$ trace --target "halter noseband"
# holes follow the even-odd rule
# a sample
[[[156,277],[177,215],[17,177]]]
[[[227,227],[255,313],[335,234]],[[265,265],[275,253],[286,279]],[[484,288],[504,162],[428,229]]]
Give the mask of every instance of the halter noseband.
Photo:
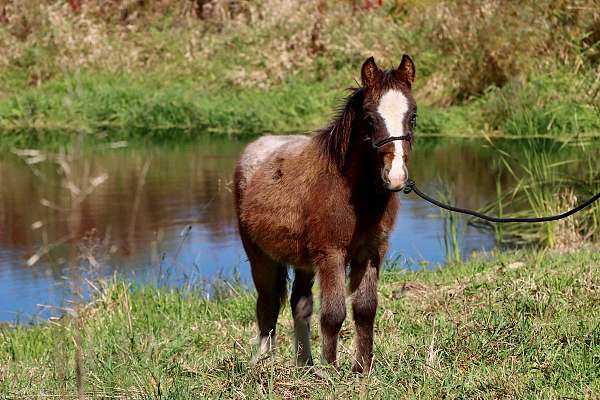
[[[411,142],[413,137],[411,136],[413,135],[405,135],[401,136],[391,136],[381,140],[375,143],[373,143],[373,148],[377,150],[378,150],[383,146],[391,142],[396,141],[406,141]],[[373,140],[372,139],[368,137],[364,140],[369,141]]]

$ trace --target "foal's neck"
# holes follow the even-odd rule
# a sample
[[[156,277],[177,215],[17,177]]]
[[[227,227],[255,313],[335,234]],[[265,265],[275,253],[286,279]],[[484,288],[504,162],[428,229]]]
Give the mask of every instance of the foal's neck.
[[[353,132],[356,145],[351,148],[346,169],[344,175],[352,194],[353,201],[356,205],[366,207],[370,209],[385,209],[393,198],[393,193],[388,190],[383,186],[380,168],[377,157],[374,151],[365,143],[360,142],[360,138],[366,137],[364,132]]]

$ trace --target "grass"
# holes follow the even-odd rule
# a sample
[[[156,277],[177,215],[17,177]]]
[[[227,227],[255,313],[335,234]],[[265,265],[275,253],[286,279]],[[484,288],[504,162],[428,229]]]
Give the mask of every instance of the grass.
[[[443,241],[447,264],[460,263],[462,260],[461,244],[464,235],[465,225],[461,215],[456,213],[450,212],[440,208],[440,215],[443,222]],[[442,187],[438,190],[437,195],[440,200],[448,204],[456,204],[455,196],[453,194],[453,189],[442,181]]]
[[[586,94],[585,85],[592,85],[592,74],[586,77],[569,71],[558,71],[554,74],[534,77],[526,83],[515,81],[508,84],[501,88],[492,88],[479,101],[491,129],[505,132],[507,136],[530,137],[540,133],[544,133],[557,136],[569,134],[575,136],[579,133],[592,132],[600,132],[600,108],[586,100]]]
[[[120,77],[82,74],[78,76],[28,89],[0,103],[0,136],[5,147],[47,145],[57,140],[66,143],[76,134],[83,133],[86,139],[93,141],[120,140],[142,138],[152,141],[184,140],[206,134],[233,136],[250,136],[270,132],[309,132],[325,125],[346,95],[345,87],[352,86],[352,80],[339,77],[316,82],[293,78],[269,90],[254,88],[234,88],[224,91],[209,92],[197,88],[194,81],[163,83],[134,78],[126,75]],[[547,100],[529,85],[522,89],[507,88],[491,91],[471,103],[440,108],[425,104],[420,108],[418,132],[420,136],[447,136],[480,137],[484,134],[497,137],[535,138],[540,137],[570,140],[574,137],[586,138],[597,137],[600,130],[600,113],[589,104],[566,102],[564,98]],[[560,87],[546,86],[545,92],[562,93]]]
[[[524,140],[515,143],[493,144],[506,173],[511,176],[515,183],[503,193],[499,185],[497,200],[483,211],[532,217],[554,215],[571,209],[600,192],[600,177],[597,166],[598,146],[575,142],[574,144]],[[498,243],[519,246],[535,243],[543,248],[573,249],[587,242],[597,242],[600,237],[600,203],[596,202],[568,219],[542,224],[506,224],[499,227],[495,226]]]
[[[178,142],[208,133],[231,136],[287,131],[307,131],[324,125],[359,74],[359,65],[372,54],[383,67],[395,66],[403,53],[410,53],[416,61],[418,74],[414,90],[419,106],[419,135],[494,136],[517,138],[559,138],[568,144],[573,137],[597,137],[600,130],[600,9],[583,0],[551,0],[504,3],[493,1],[386,1],[383,7],[367,12],[360,1],[308,1],[297,4],[281,0],[247,2],[165,1],[156,2],[0,0],[0,119],[0,147],[48,146],[70,142],[74,135],[95,141],[136,140]],[[293,397],[390,398],[599,398],[600,386],[599,253],[596,244],[600,233],[600,207],[596,206],[564,225],[504,227],[496,235],[517,244],[535,242],[555,250],[524,250],[476,258],[434,271],[411,272],[392,270],[383,272],[376,332],[376,369],[366,377],[349,373],[353,334],[349,320],[342,329],[340,370],[318,364],[317,369],[292,367],[292,329],[289,307],[282,312],[278,354],[255,367],[249,366],[255,333],[253,292],[235,286],[221,285],[209,301],[201,290],[131,286],[119,280],[95,286],[92,302],[71,307],[65,317],[30,326],[0,326],[0,398],[90,397],[123,398],[289,398]],[[553,213],[598,191],[597,154],[590,151],[584,164],[572,162],[588,149],[546,148],[541,143],[524,151],[520,141],[502,148],[517,184],[513,193],[497,198],[503,214],[532,210],[537,214]],[[448,257],[458,261],[458,221],[447,218]],[[317,323],[312,324],[315,356],[319,350]]]
[[[310,94],[311,89],[323,93],[331,93],[326,84],[303,85],[300,81],[284,84],[274,93],[265,93],[252,88],[210,95],[196,91],[191,81],[163,87],[158,84],[121,78],[83,77],[77,80],[75,91],[67,84],[52,85],[26,92],[0,107],[0,112],[10,117],[5,118],[4,134],[22,133],[27,141],[44,141],[44,135],[84,132],[92,136],[102,136],[109,132],[112,139],[117,138],[153,137],[161,138],[175,131],[192,136],[208,132],[227,135],[256,134],[272,130],[279,131],[301,130],[305,125],[318,127],[316,120],[335,107],[331,95],[314,96]],[[296,101],[285,108],[279,106],[292,97]]]
[[[5,50],[0,56],[0,138],[11,145],[43,144],[81,131],[96,139],[117,140],[139,136],[156,139],[203,134],[252,135],[265,132],[308,131],[324,125],[345,94],[343,89],[353,86],[364,58],[373,55],[386,69],[397,64],[403,52],[414,56],[418,72],[415,92],[419,107],[419,132],[424,135],[457,135],[480,136],[482,132],[512,137],[598,135],[600,131],[600,82],[598,75],[600,56],[600,11],[583,0],[566,0],[502,4],[491,1],[448,2],[386,1],[383,7],[367,11],[355,0],[340,2],[312,0],[294,8],[285,0],[262,0],[254,2],[212,2],[202,11],[206,1],[131,2],[3,0],[0,5],[0,44]],[[540,21],[533,30],[530,20]]]
[[[596,398],[600,390],[600,316],[598,307],[600,278],[600,253],[596,247],[575,253],[520,252],[475,258],[467,263],[432,271],[411,272],[390,270],[383,273],[380,291],[380,306],[376,322],[375,369],[367,376],[352,375],[349,371],[353,335],[349,321],[344,325],[341,335],[341,365],[339,371],[318,364],[320,370],[292,367],[292,327],[289,306],[284,310],[278,326],[280,346],[275,356],[254,367],[249,366],[254,334],[254,293],[242,290],[211,300],[193,289],[137,288],[118,281],[100,288],[94,301],[80,311],[82,391],[89,397],[122,398],[263,398],[324,397],[347,398]],[[74,397],[77,392],[74,340],[75,324],[70,316],[41,325],[0,328],[0,392],[7,398]],[[313,341],[318,352],[318,328],[313,326]]]

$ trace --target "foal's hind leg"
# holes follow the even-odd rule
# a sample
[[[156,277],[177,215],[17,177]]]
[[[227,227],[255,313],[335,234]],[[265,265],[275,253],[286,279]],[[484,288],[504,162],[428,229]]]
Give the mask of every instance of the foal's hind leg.
[[[259,249],[256,245],[252,243],[242,234],[242,240],[250,262],[253,279],[257,292],[256,314],[260,336],[257,354],[253,357],[253,362],[258,361],[262,355],[271,351],[276,347],[276,325],[281,305],[286,296],[287,270],[284,265],[275,261]]]
[[[252,273],[258,296],[257,295],[256,313],[260,337],[258,352],[255,358],[255,361],[264,354],[273,350],[276,345],[276,325],[282,302],[285,297],[287,272],[284,266],[275,262],[271,261],[258,264],[254,263],[252,267]]]
[[[312,287],[314,283],[314,272],[300,270],[296,270],[290,301],[294,323],[294,327],[296,344],[295,348],[298,365],[312,365],[312,361],[310,337],[310,320],[313,309],[313,304]]]
[[[337,356],[337,346],[339,333],[346,315],[345,298],[345,255],[341,252],[333,252],[326,255],[317,262],[321,292],[320,296],[321,300],[320,322],[321,326],[322,342],[322,356],[325,361],[334,365],[336,364]]]

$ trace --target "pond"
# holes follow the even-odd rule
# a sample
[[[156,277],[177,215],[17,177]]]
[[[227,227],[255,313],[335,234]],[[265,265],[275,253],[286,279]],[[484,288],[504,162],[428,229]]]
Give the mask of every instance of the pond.
[[[224,139],[207,138],[181,146],[145,146],[95,148],[78,152],[51,154],[37,152],[3,153],[0,160],[0,321],[28,321],[61,313],[62,307],[67,306],[73,283],[115,274],[138,283],[179,285],[238,275],[241,280],[250,283],[248,263],[239,239],[231,189],[232,172],[237,158],[246,142]],[[456,193],[454,200],[462,206],[478,208],[494,200],[498,175],[504,183],[507,179],[491,150],[481,142],[460,140],[420,140],[411,160],[410,174],[422,187],[435,195],[441,178]],[[387,257],[408,269],[431,267],[445,262],[444,223],[439,211],[413,195],[401,195],[401,207]],[[495,246],[494,233],[464,225],[461,229],[460,246],[463,255],[491,249]]]

